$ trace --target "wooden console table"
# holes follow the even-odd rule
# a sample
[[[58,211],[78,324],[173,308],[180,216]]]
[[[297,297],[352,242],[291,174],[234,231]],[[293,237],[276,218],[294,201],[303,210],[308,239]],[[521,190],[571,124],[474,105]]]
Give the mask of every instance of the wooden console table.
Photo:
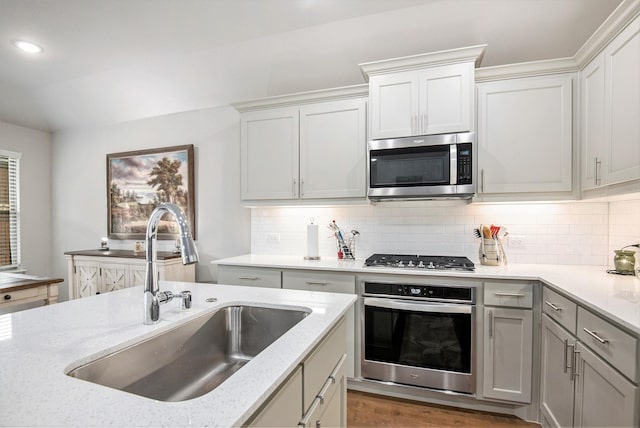
[[[39,301],[44,301],[45,305],[56,303],[58,298],[58,283],[65,281],[60,278],[54,279],[22,274],[6,273],[0,273],[0,308],[5,308],[12,306]]]

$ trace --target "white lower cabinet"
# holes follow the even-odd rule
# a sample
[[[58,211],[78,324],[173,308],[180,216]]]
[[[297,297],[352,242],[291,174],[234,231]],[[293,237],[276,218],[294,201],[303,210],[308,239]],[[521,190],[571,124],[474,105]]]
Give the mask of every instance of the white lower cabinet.
[[[67,260],[69,284],[69,299],[75,299],[113,291],[121,289],[144,284],[146,270],[145,259],[125,257],[106,257],[66,254]],[[195,282],[195,265],[182,265],[180,257],[176,257],[157,261],[159,280]]]
[[[355,294],[355,287],[356,280],[354,275],[342,273],[296,270],[284,270],[282,276],[282,288],[287,289],[294,289],[312,291],[330,292]],[[356,347],[355,338],[355,329],[356,309],[353,305],[346,314],[347,332],[346,338],[347,346],[347,359],[345,363],[345,367],[346,377],[355,378],[355,351]]]
[[[483,342],[484,346],[483,389],[483,396],[487,398],[525,403],[531,403],[533,356],[533,306],[534,284],[527,282],[503,281],[485,281],[484,286],[484,333]]]
[[[343,318],[321,343],[303,362],[260,410],[251,419],[248,426],[255,427],[346,427],[346,400],[347,396],[344,363],[346,359],[345,349],[346,333],[346,324]]]
[[[486,307],[484,320],[489,324],[485,326],[484,343],[483,397],[526,403],[531,403],[531,391],[533,340],[533,312],[529,310],[502,308]]]
[[[575,303],[563,297],[545,291],[543,309],[540,408],[542,418],[545,426],[558,427],[637,427],[640,423],[640,396],[637,384],[619,371],[636,366],[635,351],[637,347],[637,340],[598,316],[588,313],[584,308],[578,307],[579,316],[576,324]],[[583,342],[585,328],[600,339],[585,338],[587,342]],[[571,321],[566,317],[558,318],[565,311],[575,318]],[[591,348],[590,340],[595,340],[601,349]],[[630,356],[627,352],[628,348],[633,351]],[[637,373],[626,371],[633,376]]]

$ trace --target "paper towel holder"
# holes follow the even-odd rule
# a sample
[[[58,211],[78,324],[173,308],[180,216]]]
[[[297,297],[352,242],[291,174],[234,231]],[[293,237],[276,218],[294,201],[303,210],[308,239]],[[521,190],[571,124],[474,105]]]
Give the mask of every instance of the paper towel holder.
[[[304,260],[320,260],[318,245],[318,226],[314,223],[315,219],[311,217],[310,224],[307,225],[307,254],[304,258]]]

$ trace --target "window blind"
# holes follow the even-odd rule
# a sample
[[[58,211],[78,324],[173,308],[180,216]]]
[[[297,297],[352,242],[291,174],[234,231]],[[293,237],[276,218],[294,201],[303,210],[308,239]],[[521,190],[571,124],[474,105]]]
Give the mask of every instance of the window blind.
[[[14,268],[20,266],[20,215],[19,192],[19,170],[21,154],[17,153],[0,150],[0,269]]]

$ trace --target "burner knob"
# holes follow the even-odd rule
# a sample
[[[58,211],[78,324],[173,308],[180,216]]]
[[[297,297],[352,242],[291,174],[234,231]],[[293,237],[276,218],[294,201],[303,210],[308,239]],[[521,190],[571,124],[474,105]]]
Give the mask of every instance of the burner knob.
[[[413,261],[409,260],[411,261],[409,261],[407,266],[410,267],[414,267],[414,265]]]
[[[404,265],[403,261],[399,261],[398,263],[398,267],[400,268],[404,267]]]
[[[433,263],[434,262],[429,262],[429,265],[426,267],[429,269],[435,269],[435,267]]]
[[[419,261],[418,266],[418,268],[423,268],[425,267],[423,261]]]

